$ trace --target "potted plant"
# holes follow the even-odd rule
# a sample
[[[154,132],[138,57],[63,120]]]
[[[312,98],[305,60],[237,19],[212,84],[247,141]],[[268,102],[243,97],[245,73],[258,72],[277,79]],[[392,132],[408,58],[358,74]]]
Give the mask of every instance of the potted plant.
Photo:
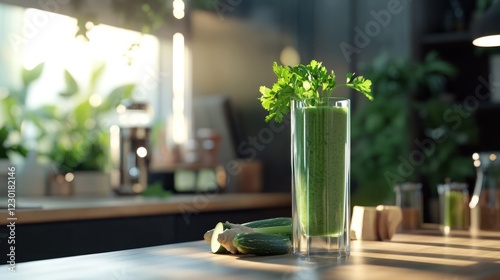
[[[45,110],[49,111],[45,107],[37,110],[30,109],[27,105],[28,93],[31,84],[41,76],[44,66],[42,63],[30,70],[25,68],[22,69],[22,87],[18,89],[5,89],[0,95],[0,113],[0,159],[8,159],[17,155],[26,156],[28,150],[23,140],[23,136],[21,132],[22,122],[29,122],[34,123],[38,128],[40,133],[44,131],[43,126],[37,118],[45,116],[47,114],[42,114]]]
[[[0,178],[1,182],[7,182],[8,172],[9,167],[13,166],[13,162],[9,158],[13,156],[13,154],[17,154],[22,156],[26,156],[27,151],[25,147],[19,143],[13,143],[9,138],[9,131],[8,127],[4,125],[0,129]],[[7,196],[7,188],[2,188],[1,193],[0,191],[0,196],[5,197]]]
[[[382,55],[366,68],[366,75],[374,82],[373,94],[375,98],[368,106],[360,106],[353,116],[352,136],[353,140],[352,160],[353,196],[353,202],[362,205],[377,205],[383,203],[392,203],[394,199],[393,187],[397,184],[415,181],[424,183],[425,192],[434,193],[437,185],[448,177],[457,182],[474,174],[469,157],[460,153],[462,148],[473,143],[475,134],[473,118],[464,119],[460,127],[452,127],[455,123],[445,121],[443,114],[453,104],[442,91],[446,80],[452,78],[456,70],[452,65],[442,60],[435,53],[431,53],[421,62],[398,58],[390,58],[386,55]]]
[[[56,115],[57,125],[52,134],[51,145],[52,149],[46,154],[54,164],[57,171],[52,177],[51,187],[54,194],[69,194],[104,195],[110,193],[109,164],[109,128],[104,121],[112,114],[123,100],[131,98],[135,85],[127,84],[116,87],[109,93],[102,96],[97,93],[97,86],[105,68],[105,64],[101,64],[94,68],[86,91],[78,84],[69,71],[65,70],[66,90],[60,93],[63,100],[64,107],[58,107]]]
[[[4,89],[0,96],[0,174],[4,175],[7,171],[7,166],[17,166],[16,174],[19,174],[17,185],[19,186],[18,191],[24,195],[45,195],[45,184],[40,184],[43,180],[45,169],[38,161],[38,157],[37,146],[38,142],[46,136],[45,122],[53,118],[54,106],[50,105],[45,105],[34,108],[28,106],[29,91],[32,84],[41,77],[45,64],[41,63],[32,69],[23,68],[21,74],[22,82],[21,87],[14,89]],[[26,127],[30,127],[35,139],[28,139],[26,131]],[[29,176],[23,176],[24,172],[29,172]]]

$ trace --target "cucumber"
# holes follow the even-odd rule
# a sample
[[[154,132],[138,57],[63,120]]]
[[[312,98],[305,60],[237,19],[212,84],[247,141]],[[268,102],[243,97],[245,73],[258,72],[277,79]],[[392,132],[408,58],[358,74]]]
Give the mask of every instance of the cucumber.
[[[277,234],[253,233],[238,233],[233,240],[233,244],[238,250],[240,252],[244,254],[265,255],[277,255],[286,254],[290,252],[291,246],[291,240],[287,237],[283,235]]]
[[[288,217],[278,217],[276,218],[272,218],[260,220],[253,221],[242,224],[244,226],[252,228],[264,228],[268,227],[285,226],[292,226],[292,219]],[[214,229],[211,229],[206,232],[203,237],[205,241],[211,243]]]
[[[235,254],[241,252],[234,246],[233,239],[239,233],[255,233],[279,235],[290,240],[292,233],[292,219],[287,217],[276,217],[278,218],[273,218],[254,221],[241,224],[232,224],[227,222],[225,223],[221,222],[217,223],[214,229],[209,231],[204,235],[204,239],[210,242],[212,253],[222,254],[227,253],[231,253]]]
[[[220,244],[217,239],[220,233],[221,233],[225,230],[230,228],[229,225],[225,224],[226,223],[218,222],[213,231],[213,233],[211,237],[211,243],[210,241],[211,249],[212,253],[222,254],[226,254],[229,253],[227,249]]]
[[[288,217],[275,217],[277,218],[272,218],[260,220],[253,221],[242,224],[243,225],[252,228],[261,228],[268,227],[281,226],[285,226],[292,225],[292,219]]]

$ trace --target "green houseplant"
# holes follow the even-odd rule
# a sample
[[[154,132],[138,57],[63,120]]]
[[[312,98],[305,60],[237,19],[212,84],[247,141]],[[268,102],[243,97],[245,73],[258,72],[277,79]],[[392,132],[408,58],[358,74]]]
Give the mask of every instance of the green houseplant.
[[[21,84],[19,87],[0,90],[0,157],[1,173],[7,170],[7,166],[16,166],[16,172],[19,176],[17,182],[19,195],[25,195],[36,196],[45,194],[45,185],[39,183],[44,181],[44,173],[47,166],[42,163],[39,159],[39,154],[40,142],[48,135],[47,130],[47,125],[53,118],[55,110],[55,106],[51,105],[45,105],[34,107],[29,105],[30,95],[39,94],[31,91],[31,87],[42,75],[44,68],[44,64],[40,63],[31,69],[23,68],[21,72]]]
[[[98,94],[97,87],[105,68],[105,64],[100,64],[93,69],[90,80],[85,88],[79,85],[69,71],[65,70],[64,76],[66,84],[66,89],[60,93],[64,106],[59,106],[55,114],[57,122],[50,141],[50,150],[45,154],[54,164],[58,174],[72,173],[75,177],[84,172],[92,172],[105,175],[109,170],[109,128],[105,123],[106,118],[112,114],[123,100],[131,98],[135,85],[127,84],[116,87],[109,93],[103,96]]]
[[[34,142],[46,136],[46,131],[44,122],[53,118],[53,114],[55,111],[55,107],[51,105],[45,105],[35,108],[30,108],[28,105],[29,89],[34,82],[39,79],[43,72],[44,64],[42,63],[31,69],[23,68],[21,74],[22,82],[21,87],[14,89],[5,89],[0,95],[0,159],[8,159],[17,156],[25,157],[30,149],[36,149],[36,145],[33,145],[33,141],[29,142],[25,137],[23,129],[27,124],[36,126],[37,137]]]
[[[377,205],[383,203],[392,203],[394,199],[393,186],[405,182],[420,181],[433,191],[438,183],[443,181],[448,177],[454,180],[462,180],[473,173],[468,156],[460,155],[460,149],[464,146],[473,143],[475,132],[472,118],[466,119],[460,127],[455,128],[453,123],[448,122],[442,117],[452,104],[442,93],[444,83],[455,75],[456,69],[450,64],[438,58],[436,53],[430,53],[421,63],[409,59],[393,58],[383,55],[374,60],[365,70],[367,75],[374,83],[373,93],[375,98],[368,106],[360,106],[354,115],[352,128],[353,146],[352,176],[355,186],[353,193],[353,203],[364,205]]]

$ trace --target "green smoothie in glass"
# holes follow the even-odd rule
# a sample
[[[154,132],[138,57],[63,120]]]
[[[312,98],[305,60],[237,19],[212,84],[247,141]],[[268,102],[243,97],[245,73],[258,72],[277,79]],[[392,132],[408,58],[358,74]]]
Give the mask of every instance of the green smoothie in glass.
[[[348,143],[348,109],[344,107],[321,106],[315,107],[295,108],[294,112],[295,122],[295,137],[296,146],[294,158],[296,164],[295,171],[296,192],[298,213],[302,231],[307,236],[335,236],[343,232],[345,220],[344,216],[345,202],[345,192],[347,176],[346,169],[346,150]]]
[[[271,87],[261,86],[259,90],[263,94],[260,98],[263,108],[269,112],[265,121],[273,120],[278,123],[282,122],[283,116],[291,111],[292,179],[292,208],[293,224],[292,253],[305,256],[316,255],[338,257],[348,256],[350,252],[349,207],[350,122],[349,99],[331,97],[335,88],[344,86],[363,94],[370,100],[374,99],[371,93],[371,81],[361,76],[354,77],[354,73],[347,73],[345,83],[338,83],[334,71],[329,71],[319,62],[312,60],[309,64],[292,66],[273,64],[273,70],[278,79]]]
[[[460,229],[465,228],[465,209],[466,205],[464,203],[464,195],[462,192],[454,191],[449,191],[445,193],[444,219],[444,225],[453,228]]]

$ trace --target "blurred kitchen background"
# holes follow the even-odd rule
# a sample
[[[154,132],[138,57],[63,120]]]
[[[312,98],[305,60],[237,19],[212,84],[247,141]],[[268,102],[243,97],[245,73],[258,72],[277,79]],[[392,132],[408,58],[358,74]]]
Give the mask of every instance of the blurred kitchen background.
[[[364,75],[373,81],[375,102],[366,102],[363,97],[344,89],[336,94],[351,97],[354,110],[352,114],[352,205],[395,204],[395,186],[408,182],[421,182],[425,221],[437,222],[437,185],[447,182],[466,182],[472,194],[477,176],[472,154],[500,150],[499,132],[496,122],[500,115],[500,54],[498,48],[480,48],[472,45],[471,25],[494,1],[473,0],[421,1],[398,0],[378,1],[361,0],[315,1],[197,0],[85,1],[51,0],[44,1],[0,0],[0,62],[1,135],[3,164],[18,166],[18,194],[28,196],[139,195],[153,188],[152,194],[208,191],[239,192],[291,192],[289,123],[267,123],[259,99],[259,86],[274,84],[273,62],[292,65],[317,60],[336,72],[340,80],[348,71]],[[90,189],[98,184],[96,174],[83,183],[78,183],[87,171],[98,171],[109,185],[103,189]]]

